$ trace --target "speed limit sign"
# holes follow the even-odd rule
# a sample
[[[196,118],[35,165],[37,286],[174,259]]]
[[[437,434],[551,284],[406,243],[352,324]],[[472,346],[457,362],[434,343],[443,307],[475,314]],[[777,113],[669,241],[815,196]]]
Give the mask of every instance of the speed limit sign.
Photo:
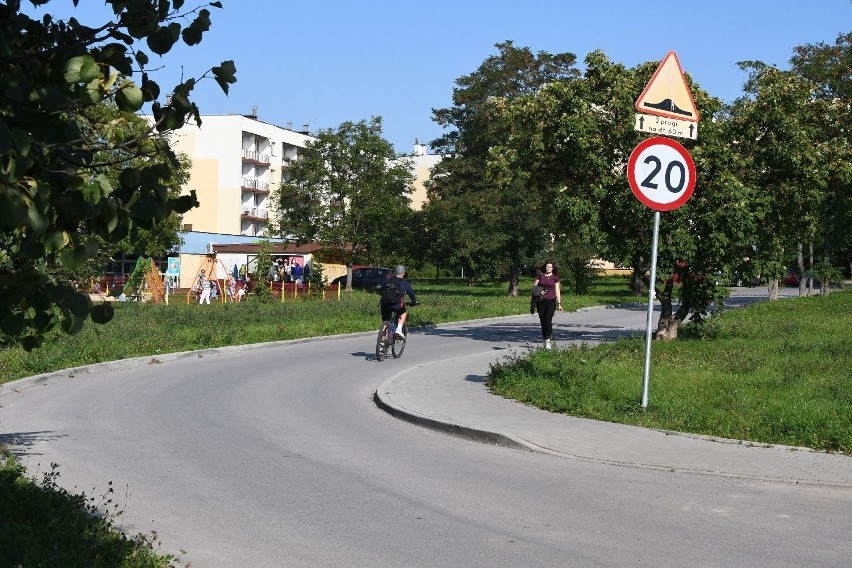
[[[692,195],[696,181],[696,171],[694,163],[686,148],[676,141],[668,138],[657,136],[643,141],[634,150],[629,159],[627,171],[629,184],[635,196],[646,206],[657,211],[671,211],[683,205]]]

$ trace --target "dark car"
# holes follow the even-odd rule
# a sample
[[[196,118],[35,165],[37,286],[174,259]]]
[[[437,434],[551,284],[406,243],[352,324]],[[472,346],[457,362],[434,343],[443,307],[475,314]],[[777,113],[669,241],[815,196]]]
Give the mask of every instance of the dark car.
[[[352,270],[352,288],[374,291],[377,284],[381,284],[387,281],[393,274],[393,269],[377,267],[361,267]],[[344,287],[346,283],[346,275],[333,279],[330,285],[335,286],[339,284]]]

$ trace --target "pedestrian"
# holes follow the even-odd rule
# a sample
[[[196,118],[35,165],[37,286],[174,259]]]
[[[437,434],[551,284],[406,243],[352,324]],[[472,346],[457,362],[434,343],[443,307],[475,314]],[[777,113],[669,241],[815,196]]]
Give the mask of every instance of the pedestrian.
[[[546,260],[540,269],[532,286],[541,286],[541,295],[538,304],[538,310],[541,327],[542,336],[545,349],[552,349],[552,319],[556,310],[562,311],[561,299],[560,280],[558,269],[553,260]]]
[[[201,304],[205,303],[209,305],[210,304],[211,284],[209,279],[207,278],[206,271],[202,269],[198,278],[198,286],[200,293],[198,303]]]
[[[295,283],[301,286],[302,280],[302,273],[301,266],[297,263],[295,261],[291,269],[292,276]]]

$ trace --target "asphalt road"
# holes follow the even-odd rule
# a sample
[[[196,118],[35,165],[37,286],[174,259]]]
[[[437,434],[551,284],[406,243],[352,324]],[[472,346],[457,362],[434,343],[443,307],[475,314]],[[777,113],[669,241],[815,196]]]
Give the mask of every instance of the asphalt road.
[[[193,568],[250,566],[254,567],[575,566],[698,566],[707,567],[848,566],[852,553],[852,492],[843,488],[802,486],[622,467],[486,445],[437,433],[391,417],[373,404],[373,391],[389,377],[420,365],[494,351],[496,360],[505,349],[538,339],[537,319],[531,316],[504,328],[494,319],[453,334],[451,325],[412,333],[404,358],[377,363],[373,357],[374,335],[368,334],[133,360],[6,386],[0,393],[0,441],[15,442],[27,469],[38,473],[59,462],[62,485],[98,497],[112,481],[122,513],[117,522],[130,531],[158,531],[164,552],[184,551]]]

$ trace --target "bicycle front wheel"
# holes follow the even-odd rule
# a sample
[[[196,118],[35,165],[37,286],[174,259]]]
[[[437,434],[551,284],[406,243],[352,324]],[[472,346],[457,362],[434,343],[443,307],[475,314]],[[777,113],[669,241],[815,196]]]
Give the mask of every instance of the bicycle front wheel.
[[[389,338],[392,334],[391,325],[389,321],[383,321],[378,334],[376,345],[376,357],[379,362],[383,361],[387,356],[387,352],[390,342]]]
[[[403,327],[404,338],[400,338],[394,334],[393,338],[392,349],[392,353],[394,358],[400,358],[402,355],[405,348],[407,338],[408,334],[408,329],[406,324]]]

